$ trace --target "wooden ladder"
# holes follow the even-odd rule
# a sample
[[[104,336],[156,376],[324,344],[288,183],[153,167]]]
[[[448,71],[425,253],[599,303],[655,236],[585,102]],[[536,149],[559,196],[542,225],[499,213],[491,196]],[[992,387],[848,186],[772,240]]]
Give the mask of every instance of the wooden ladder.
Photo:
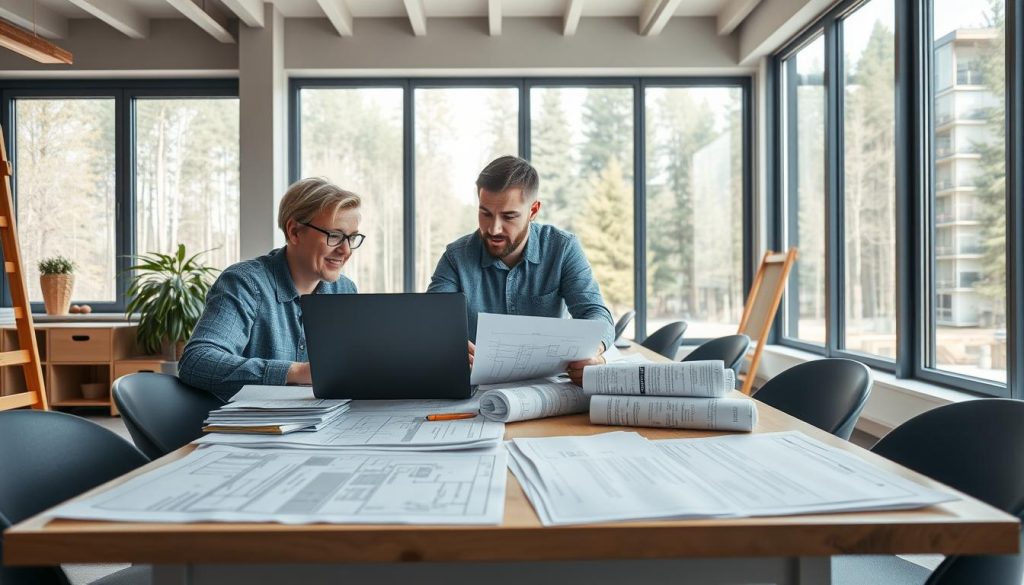
[[[12,166],[8,161],[2,131],[0,127],[0,173],[2,180],[0,187],[0,239],[3,253],[3,266],[9,285],[20,350],[0,352],[0,367],[22,366],[28,391],[0,396],[0,411],[29,406],[35,409],[48,410],[37,342],[22,264],[16,229],[10,178],[12,174]]]

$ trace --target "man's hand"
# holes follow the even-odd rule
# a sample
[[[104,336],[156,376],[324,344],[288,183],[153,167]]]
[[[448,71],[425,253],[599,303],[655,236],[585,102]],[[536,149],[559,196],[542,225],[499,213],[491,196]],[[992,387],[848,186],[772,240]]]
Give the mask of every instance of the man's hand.
[[[286,378],[286,384],[303,385],[312,385],[310,367],[308,362],[293,362],[289,368]]]
[[[475,344],[471,341],[467,341],[468,345],[468,354],[469,364],[472,369],[472,365],[473,367],[475,356]]]
[[[587,359],[571,362],[568,366],[567,372],[572,382],[577,385],[582,387],[583,383],[583,370],[585,366],[600,365],[607,363],[603,355],[598,355]]]

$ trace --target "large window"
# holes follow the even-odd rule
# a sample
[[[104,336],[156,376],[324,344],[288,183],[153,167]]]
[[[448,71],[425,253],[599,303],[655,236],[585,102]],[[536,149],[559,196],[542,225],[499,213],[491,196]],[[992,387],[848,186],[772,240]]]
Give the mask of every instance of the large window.
[[[792,270],[787,289],[786,322],[785,336],[815,344],[824,344],[826,340],[826,287],[825,136],[826,94],[824,73],[825,49],[824,36],[819,36],[784,61],[783,71],[784,103],[784,163],[783,182],[785,191],[787,215],[784,226],[788,246],[797,246],[799,258]]]
[[[15,139],[12,150],[16,157],[15,175],[18,230],[30,301],[42,302],[37,266],[39,259],[57,255],[68,257],[77,264],[74,299],[97,303],[114,303],[117,298],[115,279],[116,272],[115,167],[115,100],[111,98],[23,98],[14,101]]]
[[[849,350],[892,359],[896,358],[896,287],[895,208],[896,204],[895,169],[895,0],[872,0],[842,20],[843,58],[843,106],[842,110],[843,150],[842,186],[844,266],[844,337],[841,347]]]
[[[646,255],[647,260],[646,285],[648,330],[652,331],[672,321],[683,319],[689,323],[686,335],[695,338],[712,338],[735,333],[742,313],[744,300],[743,241],[743,95],[739,88],[709,87],[649,87],[645,95],[647,204]]]
[[[1024,389],[1024,368],[1008,346],[1024,344],[1023,310],[1008,302],[1008,287],[1021,269],[1020,242],[1008,241],[1008,234],[1020,234],[1024,228],[1008,202],[1007,185],[1019,185],[1021,169],[1007,170],[1008,140],[1007,107],[1007,78],[1016,74],[1006,66],[1006,0],[847,0],[837,4],[778,53],[773,63],[771,83],[776,100],[771,168],[778,175],[772,200],[778,207],[772,246],[799,245],[800,255],[784,303],[788,313],[781,342],[829,356],[854,357],[895,373],[985,394],[1019,397]],[[1013,56],[1024,59],[1018,46]]]
[[[749,196],[747,148],[749,140],[748,81],[735,79],[657,80],[630,78],[586,81],[539,79],[441,80],[419,79],[344,80],[292,80],[292,103],[296,109],[292,179],[320,173],[371,198],[380,198],[381,209],[365,209],[361,230],[373,235],[355,255],[364,263],[346,268],[364,291],[424,291],[446,244],[478,229],[475,177],[488,162],[503,154],[526,154],[539,172],[541,211],[537,219],[578,235],[609,308],[616,318],[634,308],[639,316],[625,335],[643,337],[670,320],[690,320],[689,341],[735,332],[745,292],[744,214]],[[647,219],[638,230],[635,209],[647,209]],[[642,114],[647,128],[636,127]]]
[[[932,188],[929,193],[933,221],[929,228],[929,262],[932,269],[928,281],[931,297],[938,300],[929,316],[926,366],[948,372],[1002,382],[1006,382],[1006,267],[1005,244],[1006,217],[1005,192],[1005,56],[1004,3],[1000,0],[935,0],[932,13],[933,84],[930,99],[933,105],[932,135]]]
[[[90,303],[95,311],[120,312],[125,306],[124,292],[133,255],[151,252],[173,252],[183,243],[190,254],[205,251],[202,260],[219,269],[239,260],[239,112],[236,81],[210,81],[192,82],[119,81],[43,82],[0,82],[0,110],[14,168],[13,187],[22,257],[33,310],[43,311],[37,268],[39,259],[62,254],[77,263],[73,301]],[[10,303],[9,293],[4,290],[5,302]]]

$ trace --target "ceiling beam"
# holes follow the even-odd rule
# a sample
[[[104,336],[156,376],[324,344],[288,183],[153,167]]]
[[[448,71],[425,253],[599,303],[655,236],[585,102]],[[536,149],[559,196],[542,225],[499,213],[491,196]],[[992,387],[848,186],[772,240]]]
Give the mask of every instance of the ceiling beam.
[[[673,15],[681,0],[648,0],[642,13],[639,18],[639,31],[641,35],[648,36],[656,36],[661,32]]]
[[[254,28],[264,28],[263,4],[263,0],[220,0],[224,5],[247,26]]]
[[[4,0],[0,5],[0,17],[12,23],[40,36],[53,39],[66,38],[68,29],[68,19],[49,8],[37,5],[33,0]]]
[[[489,32],[490,36],[497,36],[501,35],[502,23],[502,4],[501,0],[488,0],[488,12]]]
[[[8,22],[0,19],[0,47],[6,48],[38,62],[48,64],[73,64],[73,57],[70,52],[45,39]]]
[[[212,7],[210,11],[204,10],[204,8],[192,0],[165,0],[191,21],[222,43],[235,43],[234,37],[228,30],[225,16]]]
[[[416,36],[426,36],[426,17],[423,2],[423,0],[403,0],[410,22],[413,31]]]
[[[717,31],[719,35],[726,35],[732,33],[753,10],[759,4],[760,0],[733,0],[727,3],[717,15]]]
[[[568,0],[566,6],[563,25],[563,36],[571,36],[575,34],[581,18],[584,0]]]
[[[347,4],[346,0],[317,0],[319,5],[340,36],[345,37],[349,37],[353,36],[353,17]]]
[[[109,25],[128,37],[135,39],[143,39],[147,37],[149,32],[149,19],[129,3],[122,0],[69,0],[67,1]]]

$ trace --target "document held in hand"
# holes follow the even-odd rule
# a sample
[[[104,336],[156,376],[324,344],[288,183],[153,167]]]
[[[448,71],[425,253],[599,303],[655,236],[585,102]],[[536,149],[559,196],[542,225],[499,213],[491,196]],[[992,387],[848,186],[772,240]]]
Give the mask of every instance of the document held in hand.
[[[746,398],[720,398],[712,399],[702,398],[603,395],[591,397],[590,419],[593,424],[612,425],[751,432],[757,423],[757,411],[754,401]]]
[[[585,392],[592,395],[601,394],[698,397],[703,398],[720,398],[735,388],[735,373],[730,369],[726,369],[722,360],[664,363],[610,363],[606,365],[589,366],[584,369],[583,386]]]

